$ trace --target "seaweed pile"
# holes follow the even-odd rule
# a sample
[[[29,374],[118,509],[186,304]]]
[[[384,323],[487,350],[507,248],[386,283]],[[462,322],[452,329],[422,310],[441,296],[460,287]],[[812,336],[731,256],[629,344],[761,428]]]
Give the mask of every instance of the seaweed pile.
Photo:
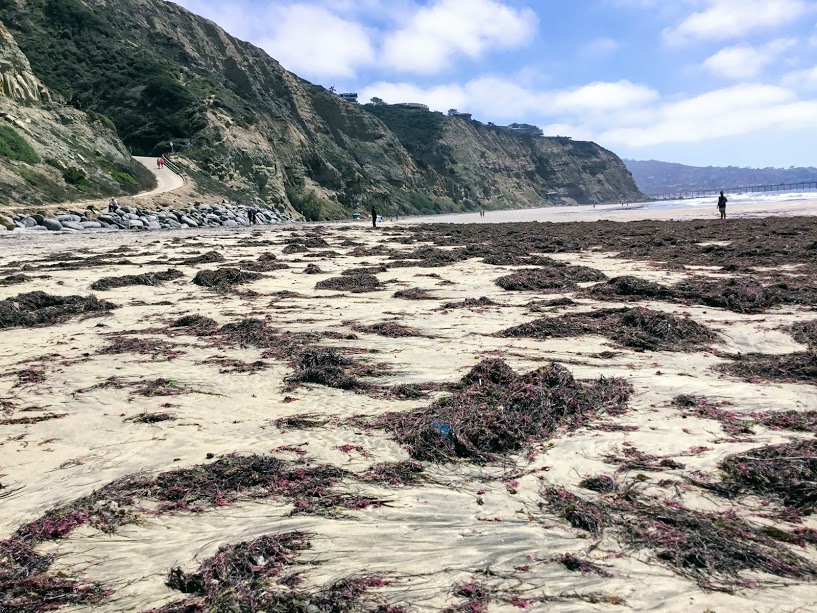
[[[189,596],[185,599],[168,604],[149,613],[204,613],[210,611],[263,611],[271,613],[405,613],[404,609],[384,604],[379,604],[366,594],[370,589],[389,585],[385,579],[369,576],[357,576],[340,579],[317,591],[307,591],[296,588],[303,580],[294,569],[302,552],[310,547],[310,535],[300,532],[288,532],[265,536],[234,545],[222,545],[215,555],[203,562],[197,571],[187,574],[179,568],[172,569],[165,584]]]
[[[346,291],[353,293],[366,293],[380,290],[385,287],[374,275],[365,273],[359,273],[334,277],[320,281],[316,284],[315,289]]]
[[[689,318],[682,318],[668,313],[637,307],[635,308],[604,309],[586,313],[572,313],[556,317],[549,317],[506,329],[496,334],[501,337],[523,337],[540,339],[573,337],[587,335],[602,335],[615,341],[618,345],[642,351],[691,351],[700,349],[717,340],[718,336],[706,327]]]
[[[243,271],[238,268],[225,267],[212,270],[207,270],[199,271],[193,279],[193,283],[200,286],[214,289],[218,291],[227,291],[235,285],[247,283],[262,278],[261,273]]]
[[[587,282],[602,281],[606,279],[605,275],[598,270],[582,266],[574,266],[555,262],[550,265],[537,268],[519,270],[511,274],[499,278],[494,282],[502,288],[509,291],[521,291],[538,290],[550,292],[561,292],[574,291],[578,289],[577,282]]]
[[[86,297],[77,295],[67,296],[60,296],[50,295],[41,291],[20,294],[16,297],[0,300],[0,329],[15,327],[34,327],[54,325],[63,322],[76,315],[100,314],[119,307],[112,303],[98,299],[94,294]]]
[[[365,391],[372,388],[371,384],[362,381],[359,377],[368,377],[377,375],[384,367],[375,368],[343,356],[333,349],[313,346],[301,349],[292,360],[293,374],[286,379],[287,385],[287,390],[291,390],[304,383],[318,384],[337,389],[360,391]]]
[[[352,325],[352,329],[361,333],[375,334],[381,336],[392,338],[413,337],[422,337],[426,335],[415,329],[405,325],[393,322],[383,322],[370,325],[356,324]]]
[[[456,391],[428,407],[401,413],[389,413],[373,421],[373,426],[390,430],[414,459],[441,462],[464,458],[479,462],[491,461],[499,455],[520,450],[527,444],[552,438],[559,429],[575,429],[602,415],[619,415],[625,411],[631,388],[621,379],[601,379],[591,382],[577,381],[567,369],[556,364],[522,375],[517,374],[503,360],[489,359],[477,364],[464,378]]]
[[[435,300],[436,298],[429,290],[421,288],[411,288],[407,289],[396,291],[393,295],[394,298],[413,300]]]
[[[608,529],[633,552],[649,551],[653,560],[667,567],[678,574],[697,582],[702,589],[729,592],[759,585],[758,577],[744,577],[743,572],[764,573],[779,577],[808,581],[817,580],[817,568],[812,562],[797,554],[771,535],[765,527],[750,523],[730,511],[706,512],[690,509],[677,502],[641,496],[630,486],[599,495],[595,501],[586,500],[562,488],[545,485],[542,490],[542,507],[565,520],[573,527],[598,537]]]
[[[466,308],[478,308],[490,306],[497,306],[497,303],[487,297],[483,296],[479,298],[467,298],[458,302],[448,302],[443,304],[441,308],[447,310]]]
[[[136,285],[149,286],[156,286],[168,281],[178,279],[184,276],[182,272],[174,269],[167,269],[169,270],[152,273],[145,273],[137,275],[127,275],[116,277],[106,277],[96,281],[91,285],[91,289],[97,291]]]
[[[222,263],[226,261],[223,255],[215,251],[210,251],[203,254],[181,260],[177,263],[189,265],[193,265],[211,263]]]
[[[771,355],[754,353],[729,356],[732,361],[718,366],[719,370],[741,378],[749,382],[757,383],[768,381],[787,383],[794,383],[803,382],[817,385],[817,351],[810,351],[779,355]]]
[[[769,499],[776,500],[789,509],[801,515],[811,515],[817,507],[817,440],[808,439],[779,445],[761,447],[744,452],[730,455],[721,462],[719,467],[723,475],[722,483],[716,485],[716,491],[733,496],[750,493]]]

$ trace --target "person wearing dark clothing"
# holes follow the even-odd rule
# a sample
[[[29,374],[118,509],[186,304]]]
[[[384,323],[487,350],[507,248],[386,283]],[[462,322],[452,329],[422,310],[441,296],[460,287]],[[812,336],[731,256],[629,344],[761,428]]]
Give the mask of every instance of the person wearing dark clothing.
[[[720,219],[726,219],[726,205],[728,200],[725,196],[723,191],[721,191],[718,201],[717,207],[719,211],[720,215]]]
[[[376,228],[377,216],[376,208],[373,206],[371,210],[372,218],[372,222],[373,228]]]
[[[256,223],[256,213],[255,209],[250,208],[249,210],[248,208],[248,216],[250,224],[255,225]]]

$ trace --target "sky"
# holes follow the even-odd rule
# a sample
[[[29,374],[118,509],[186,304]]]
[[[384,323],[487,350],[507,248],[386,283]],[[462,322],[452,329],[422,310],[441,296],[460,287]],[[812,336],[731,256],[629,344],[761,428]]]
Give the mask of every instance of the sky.
[[[218,23],[232,35],[260,46],[287,69],[316,84],[359,93],[362,102],[376,96],[388,102],[422,102],[443,113],[451,108],[473,113],[475,119],[502,124],[521,122],[538,125],[548,134],[594,141],[624,157],[706,165],[768,167],[817,166],[817,0],[176,0],[179,4]]]

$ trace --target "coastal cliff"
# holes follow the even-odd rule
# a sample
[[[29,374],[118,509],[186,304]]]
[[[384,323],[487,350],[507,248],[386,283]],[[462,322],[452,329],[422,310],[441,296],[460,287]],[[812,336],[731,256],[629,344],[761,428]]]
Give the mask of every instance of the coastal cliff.
[[[593,144],[499,133],[486,126],[427,112],[425,119],[440,125],[420,147],[398,126],[393,114],[347,103],[326,89],[299,78],[255,46],[232,37],[215,24],[165,0],[0,0],[0,13],[45,85],[73,105],[110,119],[122,140],[135,154],[154,155],[172,150],[179,152],[192,176],[230,199],[265,203],[285,214],[313,219],[348,217],[349,211],[373,205],[407,214],[624,200],[640,197],[636,184],[617,156]]]

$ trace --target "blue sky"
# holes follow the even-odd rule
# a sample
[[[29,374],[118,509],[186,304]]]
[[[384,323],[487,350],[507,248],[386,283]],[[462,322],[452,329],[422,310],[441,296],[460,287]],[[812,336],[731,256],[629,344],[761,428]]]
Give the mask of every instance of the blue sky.
[[[775,166],[817,166],[817,0],[179,0],[179,4],[220,24],[231,34],[260,46],[300,77],[342,91],[358,91],[364,101],[375,95],[389,102],[423,102],[442,112],[453,107],[494,123],[526,122],[541,126],[548,133],[593,140],[623,156],[704,165]]]

